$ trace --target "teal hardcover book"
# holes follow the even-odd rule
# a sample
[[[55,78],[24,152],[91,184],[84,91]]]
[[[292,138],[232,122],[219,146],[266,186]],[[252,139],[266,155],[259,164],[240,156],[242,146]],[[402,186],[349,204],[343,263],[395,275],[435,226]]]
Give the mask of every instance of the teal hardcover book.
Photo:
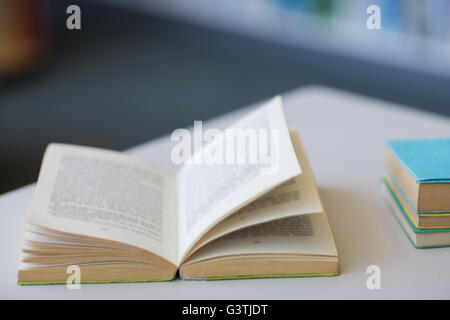
[[[432,138],[428,139],[402,140],[386,141],[385,165],[386,170],[393,181],[417,214],[446,214],[450,213],[450,138]]]
[[[446,183],[450,182],[450,138],[436,138],[432,139],[400,140],[388,141],[387,146],[418,183]]]

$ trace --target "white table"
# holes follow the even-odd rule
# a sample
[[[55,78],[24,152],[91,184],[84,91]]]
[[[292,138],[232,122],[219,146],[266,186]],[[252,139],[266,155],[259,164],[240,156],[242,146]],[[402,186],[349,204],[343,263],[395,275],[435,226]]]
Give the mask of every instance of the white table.
[[[383,148],[385,139],[423,137],[450,136],[450,119],[351,94],[320,87],[309,87],[284,94],[285,111],[289,125],[297,128],[310,160],[330,221],[339,253],[341,275],[333,278],[298,278],[209,281],[176,281],[157,283],[83,285],[81,290],[69,290],[63,285],[41,286],[16,286],[16,277],[27,211],[35,186],[30,185],[0,196],[0,298],[26,298],[91,299],[95,298],[156,299],[276,299],[343,298],[450,298],[450,248],[420,250],[413,248],[379,197],[379,185],[383,172]],[[128,150],[130,152],[174,170],[169,157],[172,144],[167,136]],[[366,288],[367,266],[377,264],[381,269],[381,290],[370,290]],[[208,123],[220,128],[249,110],[242,109]]]

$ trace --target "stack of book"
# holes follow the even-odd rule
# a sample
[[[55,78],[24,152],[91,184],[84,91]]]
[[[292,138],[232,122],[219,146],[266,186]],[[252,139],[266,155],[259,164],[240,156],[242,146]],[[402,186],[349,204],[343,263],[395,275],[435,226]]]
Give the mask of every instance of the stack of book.
[[[382,193],[392,212],[408,237],[417,248],[428,248],[450,246],[450,138],[441,138],[439,139],[404,140],[387,142],[385,153],[385,175],[382,185]]]

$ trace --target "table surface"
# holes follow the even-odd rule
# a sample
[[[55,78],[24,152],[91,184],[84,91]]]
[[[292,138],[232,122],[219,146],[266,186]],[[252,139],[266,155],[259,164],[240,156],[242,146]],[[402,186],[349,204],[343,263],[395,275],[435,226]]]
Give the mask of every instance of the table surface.
[[[63,285],[39,286],[17,286],[16,279],[26,217],[35,186],[29,185],[0,196],[0,298],[19,299],[49,298],[64,299],[246,299],[273,299],[354,298],[358,299],[409,298],[450,298],[450,248],[426,249],[414,249],[384,204],[379,194],[380,180],[383,174],[383,151],[385,139],[450,136],[450,119],[392,104],[327,88],[313,86],[292,91],[283,95],[288,125],[297,128],[309,158],[328,215],[339,253],[341,276],[329,278],[299,278],[199,281],[189,281],[177,280],[159,283],[113,284],[96,284],[82,285],[81,290],[69,290]],[[170,161],[170,150],[173,145],[168,135],[126,151],[173,170],[177,169]],[[369,290],[365,284],[369,275],[366,271],[369,265],[379,265],[381,272],[381,289]],[[207,122],[207,126],[222,127],[246,113],[251,106]]]

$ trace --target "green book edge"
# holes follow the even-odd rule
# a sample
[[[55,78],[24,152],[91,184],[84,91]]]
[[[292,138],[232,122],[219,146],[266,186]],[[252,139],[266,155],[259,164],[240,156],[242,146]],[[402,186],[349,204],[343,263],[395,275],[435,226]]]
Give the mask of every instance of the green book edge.
[[[188,280],[224,280],[243,279],[247,279],[268,278],[284,278],[305,277],[326,277],[337,276],[340,274],[338,273],[330,273],[318,274],[310,273],[308,274],[288,274],[260,275],[238,276],[215,277],[199,278],[192,278]]]
[[[286,275],[282,274],[266,275],[236,276],[222,277],[192,278],[187,278],[182,280],[221,280],[244,279],[271,278],[283,278],[306,277],[327,277],[338,276],[340,273],[326,273],[322,274],[298,274]],[[169,281],[173,278],[166,278],[168,279],[146,280],[124,281],[81,281],[80,284],[94,284],[117,283],[135,283],[156,282],[160,282]],[[36,281],[34,282],[18,282],[17,285],[55,285],[66,284],[66,281],[41,282]]]
[[[408,239],[415,248],[422,249],[441,248],[446,247],[450,247],[450,244],[448,245],[423,246],[417,246],[414,242],[410,237],[408,233],[403,226],[393,211],[390,205],[387,201],[384,202],[386,202],[389,209],[402,230],[407,237]],[[412,229],[415,233],[431,233],[429,232],[416,232],[415,229],[418,230],[412,223],[407,216],[390,186],[389,185],[385,178],[382,179],[382,180],[384,184],[388,189],[390,193],[395,201],[401,212],[403,217],[404,217],[408,224]],[[432,231],[437,232],[434,230],[426,230],[428,231]]]
[[[174,278],[168,278],[167,279],[163,279],[141,280],[134,280],[130,281],[120,280],[114,280],[92,281],[81,281],[80,284],[97,284],[118,283],[136,283],[155,282],[159,282],[170,281]],[[42,281],[25,281],[23,282],[17,282],[18,285],[55,285],[66,284],[66,281],[48,281],[50,282]]]

